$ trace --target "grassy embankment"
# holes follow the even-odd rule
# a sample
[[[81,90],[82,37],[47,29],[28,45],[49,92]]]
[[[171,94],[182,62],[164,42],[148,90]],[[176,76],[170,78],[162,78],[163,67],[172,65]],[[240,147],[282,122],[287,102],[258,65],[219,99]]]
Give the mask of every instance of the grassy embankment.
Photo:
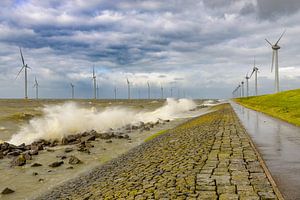
[[[288,122],[298,126],[300,126],[300,89],[298,89],[294,90],[286,91],[274,94],[258,96],[245,98],[240,98],[234,99],[236,102],[242,105],[251,109],[259,111]]]

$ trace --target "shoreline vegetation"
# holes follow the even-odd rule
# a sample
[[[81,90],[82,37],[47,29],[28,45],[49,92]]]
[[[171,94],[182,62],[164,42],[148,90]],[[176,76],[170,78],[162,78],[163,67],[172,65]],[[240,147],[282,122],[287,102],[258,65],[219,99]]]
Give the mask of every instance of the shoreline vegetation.
[[[267,114],[271,116],[282,120],[297,126],[300,126],[300,88],[295,90],[291,90],[278,93],[274,94],[265,95],[240,98],[232,99],[236,102],[248,108]]]

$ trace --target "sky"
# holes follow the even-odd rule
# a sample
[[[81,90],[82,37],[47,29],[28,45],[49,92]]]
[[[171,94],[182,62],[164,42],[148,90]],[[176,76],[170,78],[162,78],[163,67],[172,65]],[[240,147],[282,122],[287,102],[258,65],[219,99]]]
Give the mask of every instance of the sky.
[[[246,74],[252,72],[254,56],[259,69],[258,80],[259,94],[274,93],[274,75],[271,71],[272,49],[265,39],[275,42],[286,28],[286,33],[280,41],[279,62],[280,90],[300,88],[300,0],[189,0],[88,0],[0,0],[0,98],[24,98],[24,71],[15,79],[22,66],[19,47],[22,49],[26,64],[30,67],[28,71],[28,88],[30,99],[35,97],[34,80],[35,76],[39,83],[39,93],[41,98],[71,98],[71,83],[75,84],[75,98],[89,98],[93,97],[92,82],[92,67],[95,66],[100,98],[114,98],[114,87],[117,87],[117,98],[127,98],[127,77],[131,84],[132,98],[147,98],[147,81],[151,85],[151,98],[159,98],[161,84],[164,89],[164,96],[170,96],[172,87],[173,96],[196,98],[230,98],[234,89],[244,78]],[[254,79],[252,77],[249,83],[250,95],[254,95]]]

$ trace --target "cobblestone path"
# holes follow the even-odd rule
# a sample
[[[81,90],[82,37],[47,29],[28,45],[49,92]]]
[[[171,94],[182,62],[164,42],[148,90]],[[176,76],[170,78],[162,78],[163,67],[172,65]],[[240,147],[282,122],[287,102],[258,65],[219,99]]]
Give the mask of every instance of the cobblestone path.
[[[206,115],[192,120],[141,146],[87,175],[56,189],[40,199],[204,199],[233,200],[237,199],[244,200],[277,199],[272,187],[244,130],[237,117],[229,105],[222,105],[218,111]]]

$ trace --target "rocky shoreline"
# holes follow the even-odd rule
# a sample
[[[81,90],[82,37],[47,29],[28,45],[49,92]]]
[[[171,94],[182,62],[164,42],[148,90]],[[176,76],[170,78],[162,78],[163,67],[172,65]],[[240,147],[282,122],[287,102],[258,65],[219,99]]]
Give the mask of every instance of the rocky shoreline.
[[[163,198],[172,199],[218,199],[222,200],[229,199],[255,200],[264,199],[278,199],[270,182],[264,170],[259,161],[259,158],[252,146],[247,134],[230,106],[226,105],[217,111],[192,120],[156,138],[133,149],[121,156],[100,167],[96,168],[84,175],[57,187],[36,199],[114,199],[118,198],[129,199],[159,199]]]

